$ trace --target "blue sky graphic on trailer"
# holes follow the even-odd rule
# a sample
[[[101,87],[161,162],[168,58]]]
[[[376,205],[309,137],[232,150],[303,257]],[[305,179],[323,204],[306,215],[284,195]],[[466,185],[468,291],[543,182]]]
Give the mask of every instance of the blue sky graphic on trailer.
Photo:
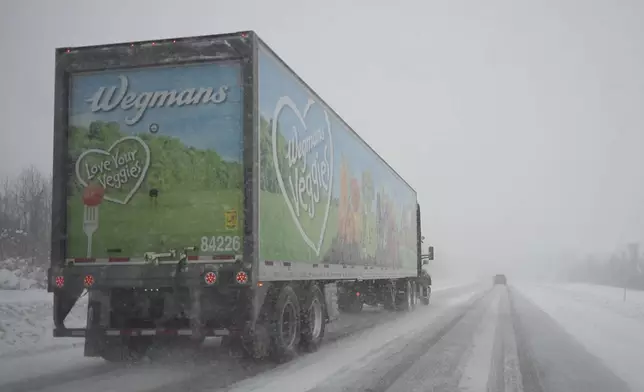
[[[415,191],[411,188],[380,160],[372,150],[349,130],[343,124],[331,111],[327,110],[329,118],[333,141],[334,169],[332,192],[334,199],[339,196],[340,180],[339,171],[342,159],[348,160],[352,174],[357,175],[365,170],[372,173],[374,183],[377,187],[381,186],[402,205],[410,205],[415,206],[416,198]],[[262,116],[267,119],[273,119],[275,107],[280,98],[285,96],[290,97],[300,112],[303,112],[309,99],[315,99],[292,75],[289,71],[276,61],[272,55],[264,50],[259,50],[259,110]],[[316,101],[306,118],[306,129],[310,132],[325,128],[324,107],[321,103]],[[302,129],[301,122],[293,112],[285,109],[281,113],[279,119],[280,129],[287,140],[293,138],[293,132],[287,130]],[[300,141],[307,135],[300,135]],[[308,161],[312,161],[314,156],[310,156]]]
[[[210,149],[216,151],[224,160],[240,162],[242,157],[242,94],[240,65],[231,63],[219,63],[176,67],[158,67],[73,75],[71,84],[70,125],[87,127],[93,121],[115,122],[119,124],[121,132],[131,135],[150,132],[152,128],[157,127],[158,134],[178,138],[183,144],[202,150]],[[103,104],[118,103],[116,107],[98,111],[92,111],[92,98],[97,96],[102,87],[103,92],[100,98]],[[150,94],[149,105],[140,118],[136,118],[137,111],[136,102],[145,103],[145,93]],[[176,90],[178,99],[170,106],[172,99],[162,93]],[[212,94],[196,95],[200,88],[211,88]],[[133,119],[132,124],[127,124],[126,119]],[[157,93],[156,100],[153,93]]]

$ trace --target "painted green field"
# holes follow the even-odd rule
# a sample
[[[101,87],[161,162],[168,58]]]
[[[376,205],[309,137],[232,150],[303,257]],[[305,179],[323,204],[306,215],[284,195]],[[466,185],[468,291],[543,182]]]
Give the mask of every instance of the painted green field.
[[[92,248],[92,257],[123,256],[131,257],[142,256],[144,252],[159,252],[174,248],[190,246],[200,246],[202,236],[241,236],[243,224],[242,193],[238,188],[218,191],[170,191],[160,193],[156,207],[145,192],[138,193],[125,205],[104,201],[99,207],[98,228],[93,237]],[[80,195],[71,198],[68,203],[68,257],[87,257],[87,237],[83,231],[84,209]],[[238,211],[238,230],[226,230],[224,212],[230,208]],[[120,253],[108,254],[107,249],[121,249]],[[202,254],[223,253],[227,252],[214,252],[210,249]]]
[[[260,259],[274,260],[307,261],[318,262],[331,246],[332,240],[338,229],[338,216],[337,207],[332,204],[329,212],[324,241],[321,248],[320,256],[316,255],[314,251],[307,245],[295,223],[282,195],[263,191],[260,196]],[[303,227],[309,234],[315,245],[319,241],[320,229],[322,225],[323,217],[322,211],[312,220],[303,219]]]

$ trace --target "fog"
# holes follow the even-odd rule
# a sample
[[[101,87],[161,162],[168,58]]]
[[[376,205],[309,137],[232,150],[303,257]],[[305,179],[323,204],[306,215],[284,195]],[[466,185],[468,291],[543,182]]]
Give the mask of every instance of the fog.
[[[2,119],[0,150],[0,176],[11,175],[32,164],[44,172],[51,173],[52,147],[54,48],[226,32],[253,29],[416,189],[423,213],[423,233],[436,249],[435,269],[456,275],[505,273],[549,274],[590,254],[609,254],[644,238],[643,130],[644,76],[644,3],[636,1],[495,1],[326,1],[321,3],[279,0],[267,1],[119,1],[103,2],[60,0],[47,2],[6,0],[0,4],[2,70],[0,74]]]

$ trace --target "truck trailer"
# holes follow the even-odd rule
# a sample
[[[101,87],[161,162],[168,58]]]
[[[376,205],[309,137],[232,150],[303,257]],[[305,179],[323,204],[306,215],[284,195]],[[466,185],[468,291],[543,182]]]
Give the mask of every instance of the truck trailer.
[[[208,336],[219,336],[251,357],[287,360],[299,351],[315,351],[324,339],[325,327],[343,311],[358,312],[363,304],[382,305],[391,310],[411,310],[419,303],[429,304],[431,279],[423,270],[421,218],[416,192],[252,31],[228,34],[56,49],[51,265],[48,274],[48,290],[53,293],[54,337],[84,337],[84,355],[114,361],[142,356],[153,342],[176,341],[199,344]],[[65,319],[79,298],[87,293],[87,325],[83,328],[66,328]]]

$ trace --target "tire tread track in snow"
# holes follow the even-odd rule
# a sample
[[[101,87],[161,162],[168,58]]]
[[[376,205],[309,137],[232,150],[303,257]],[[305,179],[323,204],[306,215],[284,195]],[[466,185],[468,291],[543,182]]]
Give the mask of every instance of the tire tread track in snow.
[[[101,375],[106,375],[117,371],[124,368],[124,366],[110,363],[104,363],[93,367],[87,367],[80,369],[73,369],[63,372],[56,372],[5,384],[0,384],[0,390],[3,392],[22,392],[35,391],[60,385],[81,379],[84,379]]]
[[[438,329],[423,338],[422,332],[405,343],[404,347],[400,348],[400,342],[393,342],[387,347],[383,347],[379,351],[389,351],[390,353],[377,359],[377,366],[366,369],[366,373],[354,382],[348,382],[346,386],[337,387],[335,382],[330,385],[321,386],[313,389],[309,392],[338,391],[351,391],[382,392],[387,391],[409,370],[416,365],[419,360],[427,354],[429,350],[438,345],[464,318],[469,317],[474,321],[480,320],[487,308],[481,305],[485,300],[490,290],[476,294],[473,299],[464,304],[441,316],[435,323],[439,324]],[[430,370],[450,375],[455,386],[460,375],[452,378],[458,365],[458,360],[452,362],[446,367],[435,367]],[[425,386],[412,381],[405,389],[406,391],[429,390]],[[468,345],[459,344],[462,347],[447,351],[461,359]],[[425,377],[428,369],[423,369],[421,377]],[[411,376],[416,379],[416,374]],[[431,326],[427,326],[430,331]]]
[[[462,391],[482,391],[490,382],[494,374],[494,360],[495,348],[499,346],[498,339],[503,337],[498,335],[499,330],[500,308],[502,305],[502,299],[503,291],[497,289],[492,291],[489,303],[485,306],[485,310],[479,324],[472,333],[471,344],[466,350],[459,363],[458,369],[460,370],[461,376],[458,382],[458,388]],[[495,391],[498,389],[488,389]]]
[[[532,298],[525,295],[526,287],[520,286],[511,290],[513,307],[518,334],[519,358],[524,384],[525,392],[559,391],[582,392],[624,392],[632,390],[643,390],[633,385],[629,386],[625,380],[617,375],[599,355],[592,354],[577,338],[574,331],[567,331],[558,319],[554,318],[541,308],[544,304],[560,307],[567,311],[566,305],[567,297],[558,293],[553,295],[549,288],[543,288],[549,295],[537,302]],[[592,318],[583,318],[585,314],[572,312],[572,317],[583,317],[577,328],[589,327],[593,322]],[[598,339],[611,337],[597,335]],[[635,340],[631,344],[638,344]],[[637,361],[635,355],[632,360]]]
[[[519,366],[522,377],[522,385],[525,392],[544,392],[542,377],[539,370],[533,360],[534,354],[529,346],[525,329],[520,318],[517,313],[514,297],[516,294],[511,286],[508,289],[512,324],[515,332],[518,358]]]
[[[425,333],[429,332],[426,340],[422,340],[414,345],[414,349],[410,352],[402,352],[395,368],[389,371],[385,371],[384,379],[377,384],[370,387],[368,391],[384,392],[405,390],[410,392],[439,391],[450,391],[457,390],[463,375],[464,366],[470,359],[474,349],[473,344],[480,325],[490,308],[495,293],[491,288],[477,295],[475,299],[464,306],[458,308],[458,313],[447,323],[441,326],[438,332],[431,332],[431,327],[426,329]]]
[[[515,317],[510,301],[510,296],[509,287],[502,292],[501,303],[499,310],[499,316],[498,329],[500,333],[497,338],[501,348],[501,352],[494,357],[499,361],[498,366],[498,372],[496,373],[499,377],[496,387],[498,391],[511,392],[524,392],[523,387],[523,380],[520,368],[517,344],[517,336],[513,322]]]
[[[72,343],[65,343],[45,346],[43,347],[35,347],[19,349],[18,350],[5,352],[0,353],[0,359],[6,358],[15,359],[31,356],[35,356],[47,353],[66,350],[73,348],[81,348],[84,346],[84,342],[80,339],[78,342]],[[79,340],[76,338],[69,338],[72,339]]]

